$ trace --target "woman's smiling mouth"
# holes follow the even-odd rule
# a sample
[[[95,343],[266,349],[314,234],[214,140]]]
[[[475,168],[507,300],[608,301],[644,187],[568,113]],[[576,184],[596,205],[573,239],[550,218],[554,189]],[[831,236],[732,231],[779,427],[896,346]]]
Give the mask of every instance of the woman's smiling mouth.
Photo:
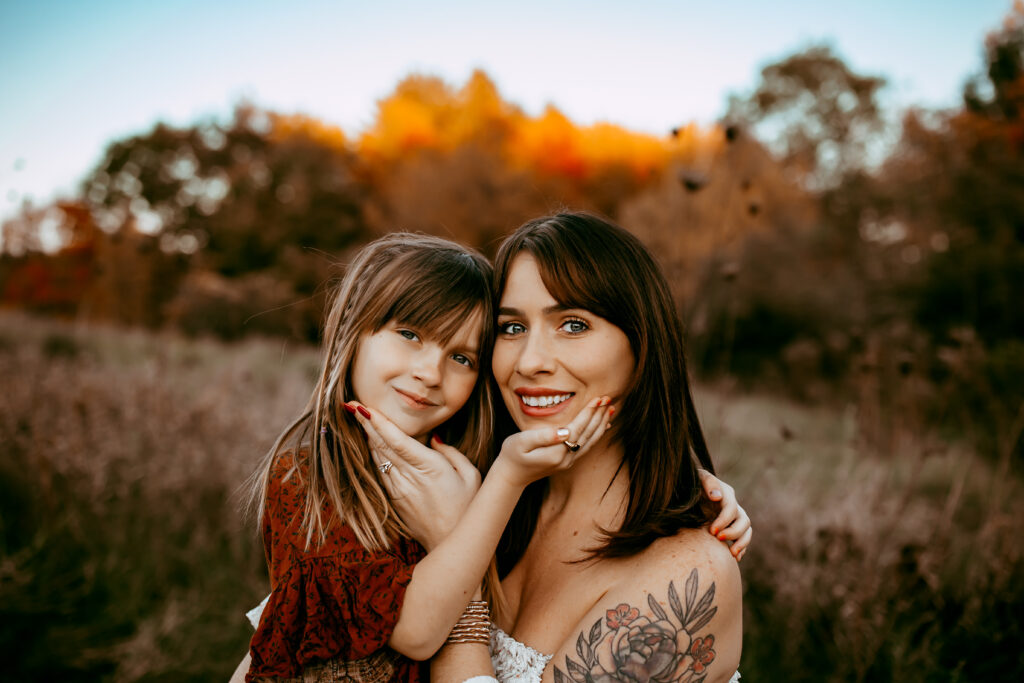
[[[574,396],[574,392],[561,392],[556,390],[544,388],[519,388],[514,392],[519,398],[519,405],[525,415],[541,417],[555,414],[563,410],[565,406]]]

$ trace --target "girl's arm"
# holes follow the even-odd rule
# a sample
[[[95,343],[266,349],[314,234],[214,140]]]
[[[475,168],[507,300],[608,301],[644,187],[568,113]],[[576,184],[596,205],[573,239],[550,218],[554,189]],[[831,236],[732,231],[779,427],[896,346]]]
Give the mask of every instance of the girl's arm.
[[[552,427],[521,432],[508,438],[478,491],[453,529],[416,566],[406,591],[399,619],[388,643],[392,648],[414,659],[426,660],[439,649],[480,583],[493,556],[505,525],[526,485],[556,471],[567,468],[603,434],[608,422],[607,409],[610,401],[595,399],[568,426],[569,436]],[[392,462],[392,469],[381,477],[389,488],[389,478],[395,471],[412,473],[428,454],[425,447],[403,433],[378,412],[367,418],[359,411],[356,417],[365,430],[376,457],[385,457]],[[428,526],[434,510],[426,509],[417,512],[419,526]],[[573,454],[562,443],[570,438],[583,446]],[[458,451],[437,445],[450,461]],[[379,454],[385,447],[386,457]]]
[[[431,659],[430,672],[430,680],[434,683],[459,683],[478,676],[486,676],[493,677],[495,672],[492,665],[488,646],[480,643],[459,643],[455,644],[447,644]]]

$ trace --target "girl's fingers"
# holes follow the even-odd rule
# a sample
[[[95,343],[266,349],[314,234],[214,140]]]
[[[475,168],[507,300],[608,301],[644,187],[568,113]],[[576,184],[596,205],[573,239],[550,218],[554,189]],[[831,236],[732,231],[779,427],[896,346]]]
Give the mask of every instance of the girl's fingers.
[[[698,468],[698,474],[700,478],[701,484],[710,499],[714,501],[719,501],[724,497],[720,488],[721,482],[716,477],[706,470],[702,468]]]
[[[471,470],[478,472],[475,466],[469,460],[466,456],[457,449],[440,441],[439,437],[435,436],[431,439],[431,447],[443,456],[446,461],[460,474],[465,474]]]
[[[734,556],[738,561],[742,559],[748,548],[752,538],[752,528],[748,527],[741,537],[734,541],[730,550]]]
[[[739,516],[730,524],[723,529],[719,530],[717,536],[720,540],[738,540],[751,526],[749,520],[745,514]]]
[[[709,530],[713,534],[722,539],[724,530],[738,520],[738,505],[727,501],[722,503],[721,512],[712,523]]]

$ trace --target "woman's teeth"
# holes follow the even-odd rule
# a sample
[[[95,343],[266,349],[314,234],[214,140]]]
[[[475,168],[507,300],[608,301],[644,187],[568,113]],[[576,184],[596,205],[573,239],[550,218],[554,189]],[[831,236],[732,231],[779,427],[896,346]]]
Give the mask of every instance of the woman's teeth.
[[[521,396],[522,401],[528,406],[533,407],[545,407],[561,403],[572,397],[572,393],[550,396]]]

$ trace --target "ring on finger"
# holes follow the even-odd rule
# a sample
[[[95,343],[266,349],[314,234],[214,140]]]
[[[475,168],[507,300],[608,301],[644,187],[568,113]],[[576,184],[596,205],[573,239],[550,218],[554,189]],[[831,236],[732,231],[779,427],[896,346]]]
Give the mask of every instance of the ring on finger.
[[[578,451],[581,447],[580,443],[570,441],[566,439],[563,443],[569,451],[574,453]]]
[[[392,462],[388,460],[378,465],[379,471],[383,474],[388,474],[393,466]]]

